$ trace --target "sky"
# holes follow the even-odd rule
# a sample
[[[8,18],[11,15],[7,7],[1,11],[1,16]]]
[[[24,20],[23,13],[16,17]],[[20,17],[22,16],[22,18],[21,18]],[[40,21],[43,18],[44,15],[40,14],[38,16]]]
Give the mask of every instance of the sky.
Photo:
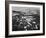
[[[32,7],[12,7],[12,10],[15,11],[20,11],[25,13],[29,15],[35,14],[39,14],[40,15],[40,8]],[[39,13],[37,12],[38,10],[39,12]]]

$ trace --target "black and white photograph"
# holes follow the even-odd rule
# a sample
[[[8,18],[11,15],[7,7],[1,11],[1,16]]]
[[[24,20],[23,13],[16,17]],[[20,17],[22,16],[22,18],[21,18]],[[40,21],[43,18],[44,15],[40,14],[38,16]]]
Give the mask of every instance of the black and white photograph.
[[[13,5],[12,10],[12,31],[23,31],[26,30],[24,31],[28,30],[26,31],[31,30],[40,30],[40,8],[34,7],[14,7]]]
[[[44,12],[43,14],[44,10],[43,11],[44,7],[44,5],[43,7],[44,3],[34,3],[32,2],[31,4],[28,2],[23,3],[25,2],[21,3],[12,3],[14,4],[10,3],[9,2],[8,10],[8,14],[7,12],[8,16],[8,27],[7,25],[8,29],[6,30],[8,30],[7,34],[8,32],[8,36],[23,36],[26,35],[24,36],[30,35],[28,36],[32,35],[30,36],[37,35],[43,35],[44,33],[44,22],[43,24],[44,20],[44,14],[43,16]]]

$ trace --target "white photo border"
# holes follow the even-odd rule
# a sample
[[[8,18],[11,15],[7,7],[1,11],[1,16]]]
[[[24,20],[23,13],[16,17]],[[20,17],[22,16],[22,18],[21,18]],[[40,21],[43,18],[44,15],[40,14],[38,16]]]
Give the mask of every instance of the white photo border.
[[[43,33],[43,6],[41,5],[28,5],[16,4],[9,4],[9,35],[16,35],[27,34],[32,34]],[[40,9],[40,30],[36,30],[32,31],[34,30],[30,31],[12,31],[12,7],[15,7],[13,6],[18,7],[39,7]]]

